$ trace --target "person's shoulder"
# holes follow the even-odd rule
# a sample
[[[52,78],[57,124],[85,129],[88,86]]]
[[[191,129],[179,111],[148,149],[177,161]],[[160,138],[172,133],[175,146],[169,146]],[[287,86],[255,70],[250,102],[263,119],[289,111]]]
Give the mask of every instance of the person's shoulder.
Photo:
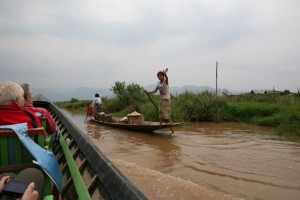
[[[34,112],[38,112],[43,114],[44,113],[48,113],[48,110],[44,109],[46,108],[37,107],[33,107],[30,109]]]
[[[33,111],[34,107],[32,106],[25,105],[24,107],[24,111],[25,110]]]
[[[7,112],[8,111],[22,111],[23,109],[23,108],[16,104],[12,104],[8,105],[1,105],[0,107],[1,109],[0,110],[3,111]]]

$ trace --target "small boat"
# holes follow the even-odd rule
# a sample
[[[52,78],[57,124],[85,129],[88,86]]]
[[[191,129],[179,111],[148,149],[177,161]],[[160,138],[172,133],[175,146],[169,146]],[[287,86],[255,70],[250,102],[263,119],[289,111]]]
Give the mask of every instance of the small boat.
[[[60,133],[59,138],[59,143],[53,152],[57,160],[62,173],[62,190],[58,197],[63,200],[66,199],[75,199],[86,200],[90,199],[117,200],[121,199],[140,200],[148,199],[139,189],[135,187],[131,181],[124,175],[114,165],[90,140],[83,132],[79,129],[51,102],[41,95],[34,96],[34,106],[38,107],[42,107],[48,110],[52,115],[57,125],[58,132]],[[51,190],[47,190],[50,195],[44,197],[44,199],[55,199],[51,195]],[[5,142],[9,140],[4,134],[0,139]],[[0,169],[9,169],[4,166],[0,166]],[[3,156],[5,152],[1,150],[1,155]],[[28,167],[29,162],[24,165]],[[4,147],[1,142],[1,149]],[[15,166],[21,166],[19,163]]]
[[[160,124],[159,122],[147,121],[143,122],[143,124],[128,124],[117,121],[109,122],[93,119],[92,119],[88,122],[92,123],[99,124],[116,128],[128,130],[133,131],[147,132],[151,132],[155,130],[162,129],[170,128],[179,126],[183,123],[176,123],[170,124],[166,123]]]
[[[94,118],[88,121],[91,123],[98,124],[99,124],[112,127],[121,129],[126,130],[144,132],[151,132],[159,129],[163,129],[170,128],[172,132],[174,132],[173,131],[172,127],[176,127],[181,125],[182,123],[181,122],[177,123],[171,123],[173,124],[168,123],[164,123],[160,124],[160,122],[148,121],[144,121],[142,115],[136,112],[133,112],[126,117],[125,120],[117,118],[112,118],[110,114],[106,115],[105,114],[102,118],[100,114],[100,116],[98,120]],[[132,118],[130,120],[129,116],[130,117]]]

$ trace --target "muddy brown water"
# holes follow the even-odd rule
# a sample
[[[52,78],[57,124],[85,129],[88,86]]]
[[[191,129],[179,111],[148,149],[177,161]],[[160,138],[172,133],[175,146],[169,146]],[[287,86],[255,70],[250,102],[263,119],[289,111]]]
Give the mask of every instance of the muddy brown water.
[[[75,123],[118,168],[134,184],[150,199],[166,200],[221,199],[281,200],[285,199],[292,200],[300,199],[300,143],[280,140],[274,133],[274,129],[239,123],[196,123],[174,128],[175,133],[171,134],[170,130],[166,129],[150,134],[126,131],[103,126],[84,123],[85,116],[73,114],[64,111],[67,116]]]

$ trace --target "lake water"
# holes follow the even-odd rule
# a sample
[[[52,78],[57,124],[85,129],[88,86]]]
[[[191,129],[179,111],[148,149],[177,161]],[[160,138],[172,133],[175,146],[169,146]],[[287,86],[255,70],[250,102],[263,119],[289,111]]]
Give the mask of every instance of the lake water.
[[[292,200],[300,200],[300,143],[280,140],[274,134],[274,129],[239,123],[196,123],[174,128],[175,133],[171,134],[169,129],[158,131],[152,134],[126,131],[102,126],[84,123],[85,116],[74,114],[64,111],[67,115],[126,176],[150,199],[168,200],[221,199],[281,200],[285,199]]]

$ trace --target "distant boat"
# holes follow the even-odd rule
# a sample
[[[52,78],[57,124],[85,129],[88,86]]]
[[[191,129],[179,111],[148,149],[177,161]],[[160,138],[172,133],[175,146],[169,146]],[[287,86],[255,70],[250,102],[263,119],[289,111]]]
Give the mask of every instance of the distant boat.
[[[89,120],[90,123],[99,124],[116,128],[133,131],[146,132],[151,132],[160,129],[164,129],[169,128],[173,131],[173,127],[181,126],[182,122],[169,124],[171,123],[164,123],[160,124],[160,122],[148,121],[143,121],[143,116],[141,120],[138,118],[142,116],[142,115],[138,113],[134,112],[135,116],[131,116],[137,118],[137,120],[130,120],[130,115],[132,115],[133,113],[129,114],[126,120],[118,119],[120,118],[114,118],[110,116],[112,115],[104,115],[104,117],[100,117],[97,121],[97,119],[93,119]]]
[[[116,121],[112,122],[108,122],[92,119],[88,122],[92,123],[99,124],[116,128],[128,130],[133,131],[147,132],[151,132],[155,130],[162,129],[170,128],[179,126],[183,123],[176,123],[170,124],[166,123],[160,124],[159,122],[147,121],[146,121],[142,124],[127,124]]]

